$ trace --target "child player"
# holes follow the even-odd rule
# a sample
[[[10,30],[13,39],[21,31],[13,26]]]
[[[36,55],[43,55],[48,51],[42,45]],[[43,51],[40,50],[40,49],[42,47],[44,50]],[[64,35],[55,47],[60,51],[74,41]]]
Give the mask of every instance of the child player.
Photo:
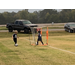
[[[15,32],[12,36],[14,43],[15,41],[15,46],[18,46],[17,41],[17,34],[18,32],[16,30]]]
[[[38,35],[37,44],[38,46],[38,41],[42,41],[41,42],[43,46],[44,44],[42,40],[42,38],[41,31],[38,31]]]

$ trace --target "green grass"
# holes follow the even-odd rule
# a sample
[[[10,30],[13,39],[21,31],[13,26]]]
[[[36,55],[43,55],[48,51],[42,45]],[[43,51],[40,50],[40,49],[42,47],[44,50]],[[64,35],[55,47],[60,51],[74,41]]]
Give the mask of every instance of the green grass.
[[[75,33],[71,33],[63,31],[49,31],[49,36],[59,36],[70,35],[74,35]],[[0,38],[6,38],[13,37],[11,36],[15,33],[13,32],[0,32]],[[31,34],[24,34],[24,32],[21,32],[17,34],[19,35],[17,36],[22,37],[27,37],[30,38],[28,37],[33,35]],[[46,36],[46,32],[42,32],[42,36]],[[37,33],[34,35],[37,36]]]
[[[13,32],[0,32],[0,38],[6,38],[13,37],[11,36],[15,33]],[[26,37],[30,35],[33,35],[31,34],[25,34],[22,32],[17,34],[19,35],[17,36],[22,37]]]
[[[61,23],[61,25],[59,22],[58,24],[54,24],[50,26],[63,26],[65,25]]]
[[[0,30],[6,30],[8,29],[4,26],[0,26]]]
[[[20,46],[16,47],[15,48],[14,43],[11,36],[12,36],[13,33],[8,33],[2,32],[4,33],[0,33],[0,65],[75,65],[75,55],[64,51],[59,50],[52,48],[51,48],[48,46],[34,46],[30,45],[29,38],[29,34],[19,33],[18,34],[19,38],[18,39],[18,45]],[[75,54],[75,33],[70,33],[63,31],[55,31],[57,32],[52,31],[54,32],[49,32],[49,45],[57,48],[64,49],[67,51],[74,52]],[[46,43],[46,39],[45,32],[43,32],[43,42]],[[37,36],[36,37],[37,39]]]
[[[64,29],[64,24],[55,24],[51,25],[45,25],[48,26],[48,29]],[[47,29],[47,27],[43,27],[43,29]]]
[[[62,36],[66,35],[64,36],[69,35],[75,35],[75,33],[71,33],[64,31],[49,31],[49,36]],[[46,32],[45,31],[41,33],[43,34],[41,35],[46,36]]]
[[[48,27],[48,29],[64,29],[64,27]],[[43,27],[43,29],[47,29],[47,27]]]

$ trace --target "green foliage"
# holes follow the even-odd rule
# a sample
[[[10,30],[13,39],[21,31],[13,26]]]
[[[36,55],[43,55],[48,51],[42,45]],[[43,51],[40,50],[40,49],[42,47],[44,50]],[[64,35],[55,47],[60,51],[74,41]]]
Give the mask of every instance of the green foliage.
[[[62,11],[58,12],[56,11],[58,10],[52,9],[45,9],[41,11],[38,12],[36,11],[32,13],[28,12],[27,8],[26,10],[23,10],[16,13],[14,12],[10,12],[12,13],[6,12],[0,13],[0,24],[12,23],[13,22],[17,19],[25,19],[29,20],[33,23],[53,23],[51,22],[59,23],[70,22],[74,22],[75,20],[75,9],[63,9]]]

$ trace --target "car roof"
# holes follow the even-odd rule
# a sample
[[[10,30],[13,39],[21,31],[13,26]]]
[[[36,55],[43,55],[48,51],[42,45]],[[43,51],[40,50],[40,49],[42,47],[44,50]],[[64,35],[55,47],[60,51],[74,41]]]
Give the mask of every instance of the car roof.
[[[68,25],[71,24],[75,24],[74,22],[71,22],[67,23]]]
[[[18,19],[15,21],[28,21],[30,20]]]

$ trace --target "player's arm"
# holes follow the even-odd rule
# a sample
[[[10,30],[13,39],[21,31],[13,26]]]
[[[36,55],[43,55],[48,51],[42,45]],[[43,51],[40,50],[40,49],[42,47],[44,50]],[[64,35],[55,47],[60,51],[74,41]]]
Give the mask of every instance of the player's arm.
[[[12,37],[13,39],[13,34]]]

